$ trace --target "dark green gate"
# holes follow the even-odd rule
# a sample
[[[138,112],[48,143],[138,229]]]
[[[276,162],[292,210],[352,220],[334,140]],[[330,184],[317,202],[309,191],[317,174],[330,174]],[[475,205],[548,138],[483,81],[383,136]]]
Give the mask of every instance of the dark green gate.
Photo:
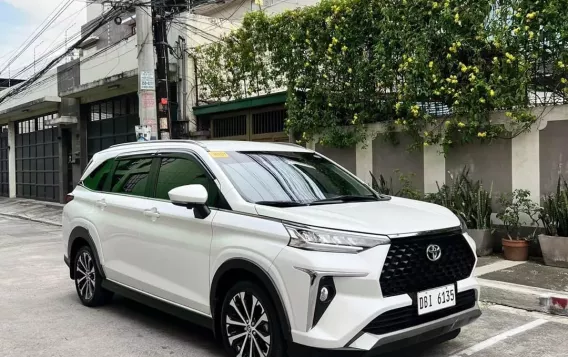
[[[90,103],[82,106],[82,117],[87,118],[87,151],[89,160],[98,152],[116,144],[136,141],[135,126],[139,125],[138,106],[138,98],[136,93],[126,95],[112,98],[102,101]]]
[[[58,114],[50,114],[39,117],[15,122],[16,130],[16,193],[17,197],[27,198],[48,201],[59,202],[59,151],[58,128],[52,126],[46,125],[47,120],[51,119]]]
[[[9,197],[9,161],[8,138],[8,126],[0,126],[0,196]]]

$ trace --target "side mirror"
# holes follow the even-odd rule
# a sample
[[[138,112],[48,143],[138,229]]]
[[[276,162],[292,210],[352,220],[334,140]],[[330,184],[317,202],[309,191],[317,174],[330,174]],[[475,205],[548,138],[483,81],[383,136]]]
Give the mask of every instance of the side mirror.
[[[206,204],[208,197],[208,193],[204,186],[199,184],[187,185],[178,187],[170,190],[168,194],[171,202],[175,205],[185,207],[189,209],[194,209],[194,214],[196,218],[203,219],[210,215],[210,210]]]

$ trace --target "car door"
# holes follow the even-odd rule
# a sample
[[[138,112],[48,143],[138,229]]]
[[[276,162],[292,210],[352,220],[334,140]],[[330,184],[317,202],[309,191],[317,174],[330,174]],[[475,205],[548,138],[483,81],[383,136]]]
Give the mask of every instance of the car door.
[[[100,226],[100,233],[104,257],[105,272],[108,279],[138,289],[142,288],[144,283],[151,280],[144,266],[139,264],[141,255],[150,249],[144,246],[150,244],[147,233],[153,224],[148,218],[148,212],[144,212],[144,208],[147,204],[149,194],[154,152],[134,155],[120,156],[115,159],[115,165],[110,179],[107,183],[106,193],[103,202],[99,203],[104,208],[104,221]]]
[[[149,243],[141,247],[146,250],[137,256],[138,264],[143,265],[152,279],[142,288],[146,292],[206,314],[210,314],[209,305],[209,260],[212,235],[212,222],[217,210],[213,209],[210,215],[204,218],[196,218],[192,209],[173,205],[169,199],[168,192],[174,188],[191,184],[201,184],[207,189],[209,197],[207,204],[212,208],[222,206],[224,201],[212,176],[198,157],[188,153],[159,152],[156,163],[158,167],[155,179],[155,189],[152,195],[154,199],[145,203],[144,208],[155,215],[146,218],[146,224]]]

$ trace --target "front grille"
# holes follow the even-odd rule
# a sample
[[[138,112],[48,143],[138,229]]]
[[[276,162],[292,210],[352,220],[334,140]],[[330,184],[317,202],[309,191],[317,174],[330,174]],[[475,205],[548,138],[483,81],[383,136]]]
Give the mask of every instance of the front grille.
[[[383,295],[385,297],[418,292],[451,284],[469,277],[474,268],[475,256],[473,251],[463,235],[457,232],[447,234],[393,239],[380,276],[380,283]],[[441,257],[435,262],[429,260],[426,253],[428,247],[433,244],[441,247]]]
[[[389,311],[379,316],[365,327],[364,332],[380,335],[416,326],[436,320],[453,314],[467,310],[474,307],[476,299],[475,290],[469,290],[457,294],[456,306],[419,316],[417,305],[415,298],[413,305]]]

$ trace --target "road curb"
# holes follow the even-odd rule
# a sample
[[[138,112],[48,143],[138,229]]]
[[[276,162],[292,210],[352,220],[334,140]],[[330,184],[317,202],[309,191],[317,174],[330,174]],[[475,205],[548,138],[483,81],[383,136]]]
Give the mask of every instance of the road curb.
[[[548,295],[542,295],[539,299],[540,305],[543,311],[554,315],[567,316],[568,318],[568,295],[554,295],[556,296]]]
[[[60,223],[58,223],[46,220],[28,217],[26,216],[14,214],[0,213],[0,216],[22,219],[34,222],[46,224],[54,226],[60,227],[63,225]]]
[[[568,316],[568,297],[565,292],[556,291],[493,280],[478,278],[481,289],[480,300],[485,302],[512,307],[529,311],[537,311],[555,315]]]

